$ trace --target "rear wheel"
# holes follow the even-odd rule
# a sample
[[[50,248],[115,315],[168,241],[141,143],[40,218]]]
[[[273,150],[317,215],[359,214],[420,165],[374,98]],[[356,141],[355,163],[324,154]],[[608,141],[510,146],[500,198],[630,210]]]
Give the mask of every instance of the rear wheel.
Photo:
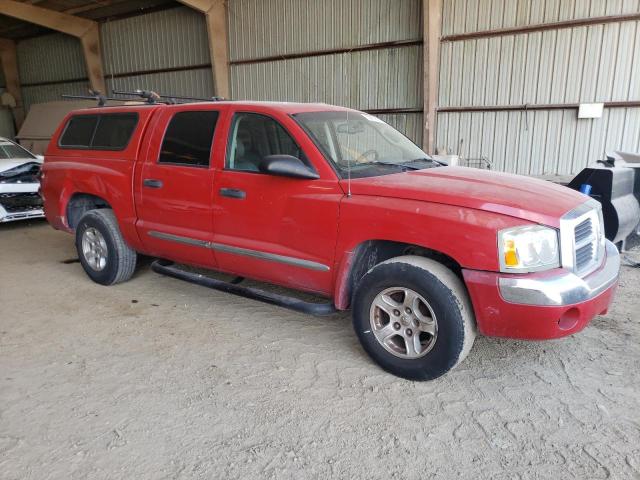
[[[89,211],[82,216],[76,229],[76,247],[80,261],[87,275],[94,281],[103,285],[111,285],[128,280],[133,274],[135,269],[137,256],[135,251],[126,244],[121,234],[115,215],[111,209],[98,209]]]
[[[353,308],[353,322],[355,330],[365,350],[382,368],[398,376],[413,380],[430,380],[439,377],[459,364],[466,356],[472,347],[476,334],[475,322],[469,298],[462,281],[450,270],[434,260],[413,256],[402,256],[384,262],[371,269],[360,281],[356,291]]]

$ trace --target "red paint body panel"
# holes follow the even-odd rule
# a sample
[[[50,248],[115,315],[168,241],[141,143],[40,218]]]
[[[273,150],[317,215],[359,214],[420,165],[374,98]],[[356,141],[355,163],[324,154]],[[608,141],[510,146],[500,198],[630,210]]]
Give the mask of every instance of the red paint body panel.
[[[96,113],[97,109],[78,110],[67,115],[54,134],[45,153],[45,163],[43,167],[43,178],[41,184],[41,192],[44,198],[46,219],[54,228],[70,231],[66,219],[68,202],[74,194],[90,194],[105,199],[112,207],[119,221],[120,228],[125,239],[133,249],[143,249],[134,224],[137,219],[132,192],[133,173],[149,123],[159,107],[155,106],[136,107],[139,117],[138,126],[126,149],[122,151],[96,150],[83,150],[60,148],[57,143],[70,116],[80,113],[89,114]],[[130,112],[132,107],[109,107],[108,113]]]
[[[498,285],[499,273],[463,270],[464,279],[471,297],[479,331],[484,335],[490,336],[537,340],[559,338],[576,333],[584,329],[595,316],[606,313],[613,300],[617,284],[612,286],[592,299],[578,304],[558,306],[537,306],[509,303],[500,296]],[[576,322],[574,326],[564,329],[558,324],[562,315],[572,310],[575,315]]]
[[[221,126],[227,138],[233,112],[249,112],[262,114],[277,120],[302,148],[321,178],[317,180],[304,180],[273,176],[250,172],[225,170],[226,144],[216,151],[213,210],[213,242],[267,253],[292,257],[330,266],[334,260],[340,201],[344,194],[332,170],[297,123],[284,113],[262,105],[249,108],[245,104],[230,107],[230,113]],[[319,271],[216,251],[219,269],[239,275],[330,296],[333,290],[331,270]],[[246,198],[241,200],[220,196],[219,191],[224,188],[239,189],[246,193]]]
[[[134,195],[138,218],[136,225],[144,250],[149,255],[169,259],[187,264],[211,268],[217,268],[215,254],[212,250],[193,245],[181,244],[150,236],[149,231],[155,231],[205,241],[212,240],[213,224],[212,207],[214,172],[211,164],[215,158],[210,159],[210,167],[198,168],[186,166],[157,163],[166,128],[173,115],[181,111],[214,110],[219,112],[218,123],[222,122],[227,112],[227,107],[217,105],[198,104],[196,105],[179,105],[163,108],[155,117],[143,146],[134,181]],[[216,128],[213,141],[212,156],[225,146],[226,140],[221,129]],[[143,185],[145,178],[162,181],[162,189],[153,189]]]
[[[99,196],[112,206],[126,241],[138,252],[316,293],[332,298],[339,309],[349,307],[349,274],[358,245],[371,240],[401,242],[434,250],[453,258],[462,267],[482,334],[523,338],[553,338],[575,332],[610,305],[614,288],[579,306],[580,319],[572,330],[559,330],[557,320],[565,308],[510,305],[498,295],[497,231],[505,228],[536,223],[557,227],[561,216],[586,200],[581,194],[549,183],[523,177],[471,169],[447,167],[352,180],[349,197],[347,181],[341,180],[310,138],[290,115],[295,113],[347,109],[321,104],[250,102],[219,102],[176,105],[109,107],[103,112],[137,111],[141,119],[129,144],[123,152],[62,149],[57,142],[70,115],[80,113],[100,113],[102,109],[88,109],[70,114],[56,131],[46,153],[42,186],[47,220],[55,228],[71,231],[66,220],[68,203],[73,195],[81,193]],[[251,112],[271,116],[292,136],[319,175],[317,180],[300,180],[224,169],[230,127],[234,112]],[[168,122],[177,111],[219,110],[209,167],[197,168],[156,163]],[[216,244],[294,259],[327,268],[308,268],[216,248]],[[180,243],[155,237],[148,233],[156,232],[193,239],[209,246]],[[220,196],[222,187],[246,191],[244,200]],[[155,190],[143,186],[144,179],[160,179],[163,188]]]

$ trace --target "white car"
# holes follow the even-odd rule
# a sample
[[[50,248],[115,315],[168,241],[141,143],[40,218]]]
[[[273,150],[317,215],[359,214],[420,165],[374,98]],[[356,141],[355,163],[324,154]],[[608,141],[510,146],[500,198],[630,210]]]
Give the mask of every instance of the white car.
[[[19,145],[8,139],[0,137],[0,223],[24,219],[35,218],[44,216],[41,197],[38,193],[39,185],[39,174],[43,161],[43,157],[34,155]]]

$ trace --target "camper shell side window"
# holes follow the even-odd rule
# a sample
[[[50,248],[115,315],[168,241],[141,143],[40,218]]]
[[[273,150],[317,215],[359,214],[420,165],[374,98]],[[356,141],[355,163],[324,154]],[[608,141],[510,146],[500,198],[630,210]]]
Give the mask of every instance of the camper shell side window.
[[[60,148],[67,149],[112,150],[117,151],[125,150],[131,139],[138,123],[138,112],[123,112],[121,113],[87,114],[74,115],[68,121],[58,143]]]

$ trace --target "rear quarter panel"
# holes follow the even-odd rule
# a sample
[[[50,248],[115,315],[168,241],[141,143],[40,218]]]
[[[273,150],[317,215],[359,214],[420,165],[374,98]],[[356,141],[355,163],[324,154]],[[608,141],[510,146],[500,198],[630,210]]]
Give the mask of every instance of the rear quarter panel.
[[[113,107],[106,110],[91,109],[72,112],[63,120],[53,136],[45,153],[41,190],[44,200],[45,214],[48,222],[55,228],[71,232],[67,217],[68,202],[74,194],[88,194],[102,198],[111,205],[117,217],[124,237],[133,248],[140,248],[140,242],[135,229],[136,216],[133,195],[133,175],[136,161],[139,155],[141,145],[145,142],[149,122],[158,107],[143,107],[135,109],[139,116],[138,124],[130,141],[126,148],[120,151],[106,150],[73,149],[59,147],[59,140],[70,117],[77,114],[115,113],[132,111],[132,107]]]

